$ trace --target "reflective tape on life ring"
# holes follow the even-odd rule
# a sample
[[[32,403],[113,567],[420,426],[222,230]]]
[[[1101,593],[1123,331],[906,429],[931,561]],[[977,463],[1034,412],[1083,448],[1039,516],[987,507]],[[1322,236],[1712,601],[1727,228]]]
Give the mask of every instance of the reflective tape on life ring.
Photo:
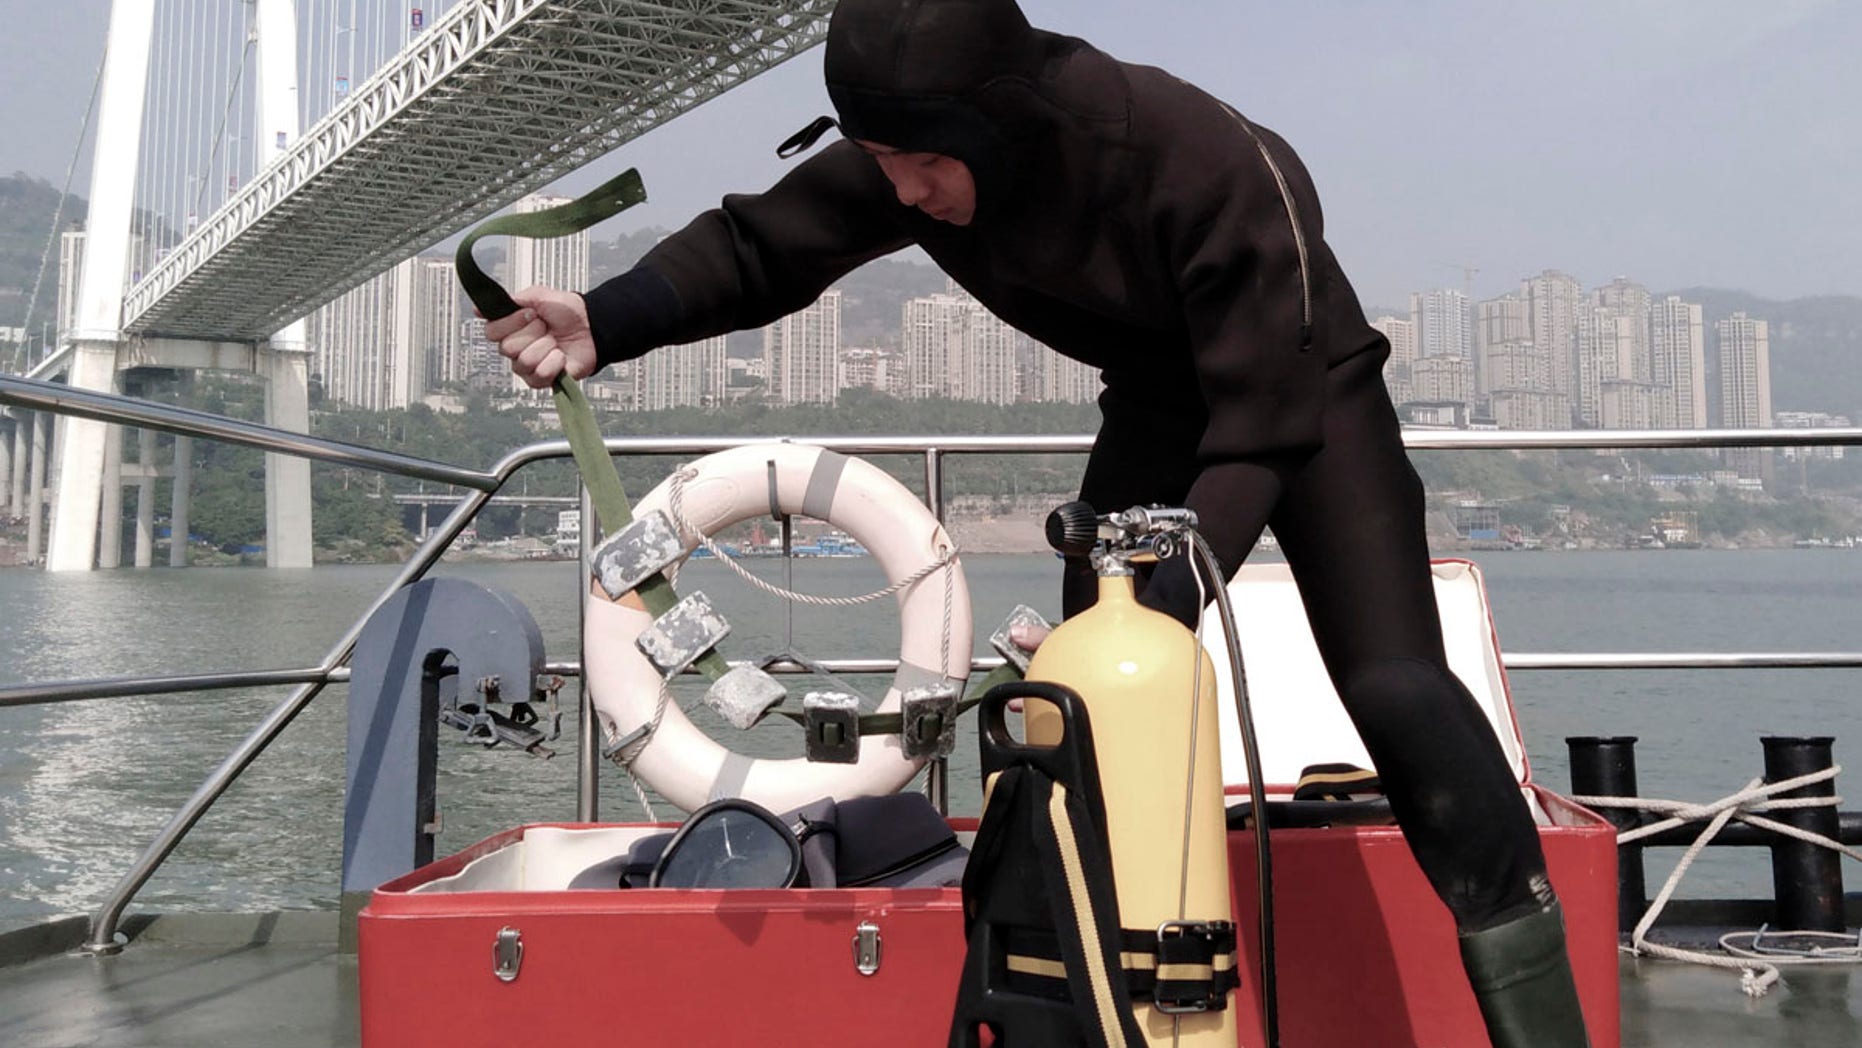
[[[697,474],[684,481],[681,498],[685,523],[709,535],[743,520],[779,512],[823,519],[866,547],[891,582],[913,574],[955,546],[930,511],[905,487],[870,463],[810,445],[773,443],[744,446],[708,456],[688,466]],[[898,736],[863,736],[858,763],[814,765],[802,759],[757,759],[730,751],[700,731],[670,702],[655,734],[633,760],[633,773],[686,812],[723,797],[744,797],[777,812],[824,797],[844,798],[893,792],[908,783],[924,762],[904,757]],[[960,561],[935,572],[895,594],[901,617],[900,667],[878,710],[897,712],[905,690],[943,680],[960,684],[967,678],[971,656],[971,607]],[[648,612],[590,597],[585,622],[584,670],[594,706],[608,739],[622,738],[652,721],[662,679],[633,643],[652,620]],[[670,479],[639,501],[636,512],[670,511]],[[688,553],[698,542],[690,531],[681,535]],[[950,587],[948,631],[945,624],[946,587]]]

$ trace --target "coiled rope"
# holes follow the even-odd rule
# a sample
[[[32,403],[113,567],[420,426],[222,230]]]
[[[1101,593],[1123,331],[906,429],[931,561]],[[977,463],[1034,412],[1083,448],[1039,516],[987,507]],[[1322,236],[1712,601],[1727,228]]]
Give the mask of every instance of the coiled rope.
[[[1716,967],[1741,970],[1741,988],[1748,996],[1761,997],[1780,979],[1780,966],[1862,962],[1862,938],[1852,945],[1833,948],[1814,947],[1806,951],[1759,947],[1759,941],[1770,929],[1729,933],[1719,939],[1725,955],[1676,947],[1650,941],[1647,935],[1692,863],[1730,821],[1737,820],[1797,840],[1827,848],[1862,862],[1862,854],[1830,837],[1763,817],[1759,812],[1837,806],[1841,797],[1779,798],[1775,795],[1836,778],[1842,767],[1833,767],[1774,783],[1753,779],[1742,790],[1707,804],[1634,797],[1574,796],[1572,800],[1589,807],[1648,811],[1667,816],[1653,823],[1618,833],[1616,843],[1621,846],[1689,823],[1706,820],[1706,826],[1690,845],[1633,930],[1624,951]],[[1794,938],[1832,937],[1850,941],[1850,936],[1816,932],[1771,932]],[[1741,948],[1732,941],[1750,935],[1752,945]]]

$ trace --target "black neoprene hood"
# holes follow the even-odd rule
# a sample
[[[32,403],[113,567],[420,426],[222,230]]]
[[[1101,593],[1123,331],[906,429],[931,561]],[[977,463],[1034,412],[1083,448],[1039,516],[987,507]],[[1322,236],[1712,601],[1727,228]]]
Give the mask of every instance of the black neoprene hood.
[[[841,0],[830,21],[824,65],[827,88],[845,136],[910,152],[936,153],[964,161],[976,182],[979,212],[1005,203],[1015,178],[1014,150],[1027,131],[1027,105],[1044,56],[1043,42],[1013,0]]]

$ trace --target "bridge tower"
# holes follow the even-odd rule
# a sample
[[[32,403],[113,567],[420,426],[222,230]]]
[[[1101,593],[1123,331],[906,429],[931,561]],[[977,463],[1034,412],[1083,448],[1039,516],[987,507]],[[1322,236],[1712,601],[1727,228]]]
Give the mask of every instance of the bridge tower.
[[[123,393],[123,373],[133,366],[195,368],[225,363],[227,345],[158,338],[133,347],[123,328],[125,289],[131,263],[132,225],[156,0],[115,0],[111,9],[93,155],[89,213],[67,381],[76,388]],[[54,571],[85,571],[97,566],[116,567],[119,557],[122,437],[120,428],[93,420],[65,418],[58,423],[55,484],[45,567]],[[253,0],[258,50],[257,124],[271,159],[279,156],[298,135],[296,18],[293,0]],[[266,455],[267,564],[278,568],[311,566],[310,464],[292,456]],[[303,433],[308,430],[308,356],[302,319],[236,357],[265,379],[267,423]],[[177,445],[175,534],[170,564],[185,563],[186,442]],[[140,533],[152,507],[151,465],[146,456],[137,476],[141,498],[136,564],[148,565],[151,546]]]

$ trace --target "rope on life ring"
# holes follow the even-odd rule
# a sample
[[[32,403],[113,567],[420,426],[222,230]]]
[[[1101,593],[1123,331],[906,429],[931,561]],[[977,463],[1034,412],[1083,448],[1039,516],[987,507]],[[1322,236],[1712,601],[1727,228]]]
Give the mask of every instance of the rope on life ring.
[[[900,666],[878,710],[896,712],[906,690],[940,682],[962,687],[970,669],[972,624],[968,591],[953,541],[917,496],[872,464],[812,445],[773,443],[740,447],[701,458],[639,500],[636,513],[668,512],[688,554],[706,537],[732,524],[773,512],[819,518],[848,534],[871,553],[895,589],[901,618]],[[839,764],[749,757],[727,749],[694,726],[677,705],[663,700],[664,680],[634,642],[653,620],[649,612],[590,596],[585,621],[585,674],[599,722],[610,743],[646,727],[646,740],[630,754],[629,770],[686,812],[723,797],[743,797],[779,812],[825,797],[844,798],[893,792],[907,784],[924,762],[906,757],[898,736],[863,736],[857,763]]]

